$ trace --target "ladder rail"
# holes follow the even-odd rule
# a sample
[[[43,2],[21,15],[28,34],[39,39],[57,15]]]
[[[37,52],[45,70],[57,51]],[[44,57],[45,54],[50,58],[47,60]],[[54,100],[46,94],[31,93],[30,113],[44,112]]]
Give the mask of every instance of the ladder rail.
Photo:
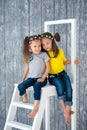
[[[17,87],[18,86],[14,85],[15,86],[14,89],[13,94],[10,105],[8,112],[6,121],[5,125],[4,130],[6,130],[6,126],[7,128],[7,130],[11,130],[13,129],[8,126],[7,127],[7,123],[10,121],[8,120],[14,120],[15,115],[16,113],[17,107],[15,105],[15,108],[12,104],[15,99],[16,101],[18,97],[16,96],[17,94]],[[13,113],[13,111],[14,111],[14,112]]]
[[[35,117],[33,124],[32,130],[40,130],[42,120],[45,108],[45,105],[44,105],[46,102],[46,97],[45,92],[42,92],[42,94],[41,98],[38,112],[36,116]]]

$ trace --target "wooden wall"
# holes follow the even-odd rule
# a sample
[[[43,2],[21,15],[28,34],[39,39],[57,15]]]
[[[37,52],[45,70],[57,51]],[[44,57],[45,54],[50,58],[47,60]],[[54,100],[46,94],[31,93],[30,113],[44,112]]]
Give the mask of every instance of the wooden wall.
[[[65,19],[76,18],[77,20],[77,56],[81,58],[81,63],[77,68],[77,130],[87,130],[87,76],[87,57],[87,24],[87,0],[0,0],[0,130],[3,130],[7,114],[11,99],[14,87],[14,83],[20,81],[23,71],[22,55],[21,51],[22,47],[22,43],[25,36],[35,34],[42,33],[44,30],[44,21]],[[52,97],[51,100],[51,130],[67,130],[64,120],[63,113],[61,108],[56,97]],[[67,56],[69,57],[70,47],[70,46],[66,44],[69,43],[70,39],[67,35],[69,31],[69,27],[59,27],[59,31],[61,33],[62,37],[62,44],[61,44],[64,49]],[[16,117],[19,121],[32,124],[32,120],[27,119],[27,113],[30,111],[22,110],[23,109],[19,110]],[[44,118],[42,123],[41,130],[45,130],[44,125]],[[33,100],[32,93],[30,95],[30,100]],[[58,30],[56,26],[54,31],[52,28],[53,33],[54,32]],[[70,130],[70,126],[69,125],[68,130]]]

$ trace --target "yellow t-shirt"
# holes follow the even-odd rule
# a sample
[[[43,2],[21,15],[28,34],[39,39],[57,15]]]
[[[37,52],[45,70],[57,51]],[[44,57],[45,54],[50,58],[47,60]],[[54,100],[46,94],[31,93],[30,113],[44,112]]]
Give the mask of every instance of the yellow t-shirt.
[[[65,56],[64,57],[64,52],[60,47],[59,49],[59,53],[57,57],[54,57],[53,51],[49,51],[48,54],[50,57],[50,70],[49,74],[56,74],[61,72],[66,69],[65,68],[65,67],[63,62],[67,60]]]

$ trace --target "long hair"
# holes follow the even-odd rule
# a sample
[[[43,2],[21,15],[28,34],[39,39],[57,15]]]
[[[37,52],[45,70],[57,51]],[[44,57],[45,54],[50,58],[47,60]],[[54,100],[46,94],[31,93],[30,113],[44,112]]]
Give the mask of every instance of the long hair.
[[[52,40],[52,50],[54,54],[54,57],[57,57],[59,53],[59,49],[57,45],[56,44],[55,40],[59,42],[60,41],[60,37],[59,33],[55,33],[54,36],[50,33],[48,32],[46,32],[42,34],[41,37],[44,38],[48,38]],[[44,48],[43,51],[45,51]]]
[[[24,38],[22,51],[23,53],[23,61],[24,63],[28,63],[28,59],[30,54],[29,49],[29,37],[27,36]]]
[[[41,40],[41,35],[33,35],[31,36],[27,37],[29,36],[27,36],[24,38],[22,51],[23,53],[23,61],[24,63],[28,63],[29,61],[29,56],[33,53],[30,51],[29,44],[31,44],[31,41],[36,40]]]

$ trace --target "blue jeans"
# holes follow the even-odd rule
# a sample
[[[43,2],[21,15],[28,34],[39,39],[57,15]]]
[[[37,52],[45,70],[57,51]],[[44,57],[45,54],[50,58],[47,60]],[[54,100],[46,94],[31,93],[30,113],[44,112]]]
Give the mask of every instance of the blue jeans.
[[[25,81],[18,85],[18,88],[20,96],[24,95],[26,93],[26,89],[32,86],[33,86],[34,92],[34,99],[36,100],[40,100],[41,94],[41,88],[45,86],[47,82],[47,79],[46,79],[42,82],[38,82],[37,79],[39,78],[29,78],[25,80]]]
[[[49,78],[49,83],[55,86],[56,88],[59,100],[65,100],[65,104],[71,106],[73,104],[72,101],[72,88],[69,76],[67,74],[65,71],[60,72],[62,73],[51,75],[50,73]]]

